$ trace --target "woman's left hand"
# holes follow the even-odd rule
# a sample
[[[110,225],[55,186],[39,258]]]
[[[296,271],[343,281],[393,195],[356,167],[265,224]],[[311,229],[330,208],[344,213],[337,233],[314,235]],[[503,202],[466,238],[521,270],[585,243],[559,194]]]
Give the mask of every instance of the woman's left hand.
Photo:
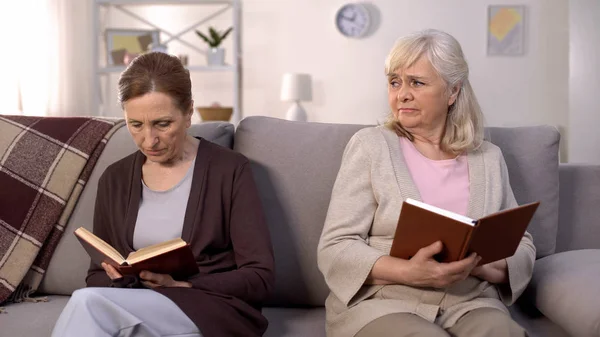
[[[508,281],[508,268],[507,264],[506,259],[502,259],[494,262],[479,266],[475,268],[471,271],[471,275],[475,276],[488,282],[496,284],[507,283]]]
[[[184,287],[191,288],[192,284],[188,282],[178,281],[174,280],[171,276],[167,274],[163,274],[155,273],[147,271],[142,271],[139,275],[142,280],[141,283],[145,286],[149,288],[164,287]]]

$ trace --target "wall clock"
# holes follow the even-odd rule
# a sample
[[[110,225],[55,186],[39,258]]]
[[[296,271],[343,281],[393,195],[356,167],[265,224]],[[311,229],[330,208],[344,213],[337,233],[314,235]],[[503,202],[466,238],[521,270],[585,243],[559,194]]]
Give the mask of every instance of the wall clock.
[[[356,3],[348,3],[339,8],[335,17],[335,23],[336,27],[341,34],[347,37],[354,38],[360,38],[366,35],[371,25],[371,18],[368,9],[363,5]]]

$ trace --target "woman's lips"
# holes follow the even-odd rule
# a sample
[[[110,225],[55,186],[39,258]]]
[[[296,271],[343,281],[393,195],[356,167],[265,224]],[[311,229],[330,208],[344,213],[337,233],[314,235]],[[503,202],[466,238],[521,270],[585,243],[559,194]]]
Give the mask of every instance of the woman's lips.
[[[162,150],[144,150],[144,151],[146,154],[155,156],[160,154],[164,151]]]

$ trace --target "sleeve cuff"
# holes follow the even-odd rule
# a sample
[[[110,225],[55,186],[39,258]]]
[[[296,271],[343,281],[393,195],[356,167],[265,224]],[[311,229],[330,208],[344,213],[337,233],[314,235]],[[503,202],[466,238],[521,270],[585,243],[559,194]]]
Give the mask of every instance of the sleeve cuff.
[[[502,300],[505,305],[512,305],[524,291],[531,279],[533,267],[533,262],[529,263],[529,258],[525,252],[520,252],[519,249],[515,255],[506,259],[508,268],[508,283],[498,285],[499,292]]]
[[[126,275],[116,279],[112,280],[112,281],[109,287],[114,288],[142,288],[142,285],[140,281],[139,277],[138,277],[134,275]]]
[[[387,254],[369,246],[362,242],[355,242],[344,249],[338,256],[337,260],[333,263],[328,275],[330,290],[348,307],[354,306],[354,302],[355,296],[364,284],[377,260]]]

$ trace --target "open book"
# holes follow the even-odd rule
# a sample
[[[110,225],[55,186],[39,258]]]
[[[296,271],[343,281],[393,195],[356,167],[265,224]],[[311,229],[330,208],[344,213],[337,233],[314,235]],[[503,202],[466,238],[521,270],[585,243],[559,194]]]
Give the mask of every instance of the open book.
[[[142,248],[136,251],[132,252],[125,258],[114,248],[103,240],[81,226],[74,233],[91,258],[93,262],[99,265],[104,261],[114,267],[123,275],[137,274],[144,270],[156,273],[169,274],[176,279],[183,279],[189,276],[196,274],[199,270],[190,247],[185,241],[179,238]]]
[[[530,222],[540,203],[536,202],[500,211],[479,219],[473,219],[421,202],[411,199],[406,199],[403,203],[390,253],[391,256],[405,259],[409,259],[416,254],[418,250],[439,240],[443,243],[444,247],[442,252],[434,257],[441,262],[448,262],[457,261],[466,257],[473,251],[482,257],[480,265],[513,256]]]

